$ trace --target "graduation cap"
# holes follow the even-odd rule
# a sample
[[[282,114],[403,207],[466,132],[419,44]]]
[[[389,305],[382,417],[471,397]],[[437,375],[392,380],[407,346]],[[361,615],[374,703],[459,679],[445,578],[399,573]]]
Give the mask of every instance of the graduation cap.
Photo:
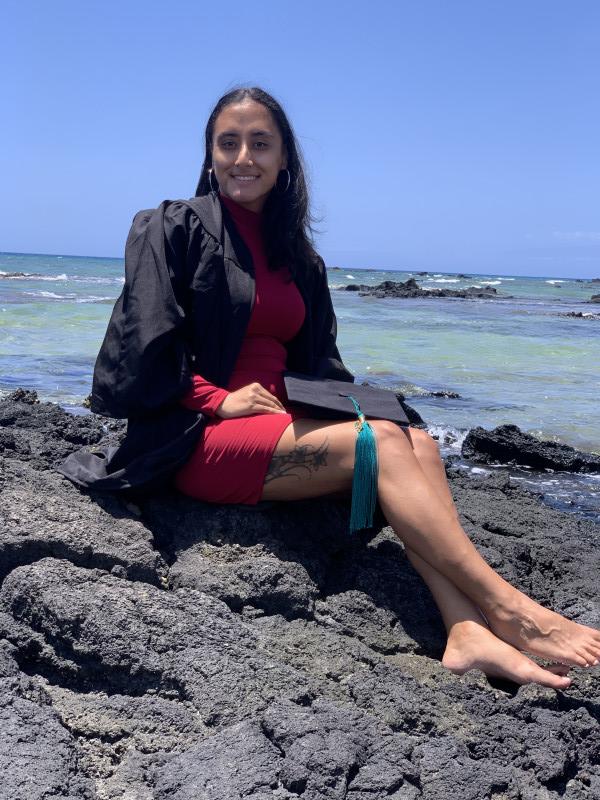
[[[356,416],[356,409],[349,396],[356,398],[365,417],[376,419],[387,419],[398,423],[403,426],[409,426],[409,420],[395,393],[387,389],[331,379],[325,379],[286,370],[283,374],[288,400],[293,403],[300,403],[325,412],[322,416],[333,418],[341,415],[351,417]]]

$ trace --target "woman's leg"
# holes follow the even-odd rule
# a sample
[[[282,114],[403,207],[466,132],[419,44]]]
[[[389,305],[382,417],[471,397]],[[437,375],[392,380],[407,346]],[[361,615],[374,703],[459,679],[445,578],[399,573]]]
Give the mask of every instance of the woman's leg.
[[[571,622],[539,605],[511,586],[487,565],[462,529],[455,515],[439,498],[420,466],[407,437],[397,425],[383,420],[371,421],[376,431],[379,460],[379,501],[387,520],[409,549],[462,590],[483,612],[492,630],[506,642],[544,657],[582,666],[594,664],[600,656],[600,633],[594,629]],[[326,422],[302,419],[291,424],[282,435],[266,476],[263,499],[295,499],[318,496],[344,490],[351,486],[354,463],[355,430],[352,422]]]
[[[571,681],[563,676],[569,669],[560,665],[546,669],[539,666],[510,645],[497,638],[489,629],[481,613],[474,603],[446,578],[406,546],[406,553],[414,567],[428,586],[441,612],[448,634],[448,642],[442,661],[446,667],[456,673],[461,674],[471,669],[480,669],[488,675],[506,678],[521,684],[535,682],[558,689],[567,688]],[[409,437],[414,452],[424,472],[436,489],[440,499],[459,520],[445,476],[445,472],[437,446],[432,438],[417,429],[406,433]],[[314,458],[313,471],[318,472],[318,454],[323,455],[326,447],[314,448],[300,446],[289,452],[278,452],[270,470],[268,482],[289,469],[293,472],[295,463],[302,463],[298,476],[303,472],[307,479],[310,474],[312,454]],[[351,487],[347,486],[344,490],[335,494],[349,496]],[[349,472],[344,482],[348,482],[352,478]]]
[[[428,586],[441,613],[448,635],[447,645],[441,663],[455,673],[462,674],[472,669],[480,669],[487,675],[505,678],[521,684],[535,682],[555,688],[567,688],[571,680],[565,677],[569,667],[559,664],[544,668],[538,665],[515,648],[499,639],[490,631],[485,619],[475,604],[444,576],[432,567],[409,548],[405,547],[409,560]],[[415,429],[404,431],[411,441],[414,453],[424,473],[436,491],[439,498],[459,522],[458,514],[446,479],[445,470],[436,441],[422,430]]]

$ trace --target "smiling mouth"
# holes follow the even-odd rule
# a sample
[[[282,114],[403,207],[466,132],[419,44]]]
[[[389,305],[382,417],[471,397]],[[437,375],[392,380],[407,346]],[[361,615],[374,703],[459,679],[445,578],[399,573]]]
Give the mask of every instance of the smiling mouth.
[[[260,177],[255,175],[251,176],[233,175],[232,177],[237,180],[241,182],[252,182]]]

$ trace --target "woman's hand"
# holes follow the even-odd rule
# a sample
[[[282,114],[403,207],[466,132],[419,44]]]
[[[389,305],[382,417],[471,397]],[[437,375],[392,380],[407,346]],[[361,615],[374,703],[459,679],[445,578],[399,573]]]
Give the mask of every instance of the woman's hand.
[[[281,402],[258,382],[255,382],[230,393],[223,401],[215,412],[218,417],[225,418],[232,418],[256,414],[273,413],[287,413],[285,408]]]

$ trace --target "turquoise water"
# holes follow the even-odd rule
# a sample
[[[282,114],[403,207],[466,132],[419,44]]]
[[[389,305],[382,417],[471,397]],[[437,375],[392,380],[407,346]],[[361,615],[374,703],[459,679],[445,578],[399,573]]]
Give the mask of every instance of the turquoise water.
[[[338,322],[338,343],[343,359],[358,381],[367,380],[403,391],[448,452],[457,452],[468,429],[477,425],[489,428],[509,422],[541,438],[560,442],[600,454],[600,320],[560,317],[569,310],[600,314],[600,305],[588,302],[593,294],[600,294],[600,284],[566,277],[560,279],[470,274],[468,279],[441,273],[420,275],[416,272],[330,269],[328,275]],[[35,389],[41,399],[54,401],[73,411],[81,411],[80,402],[90,392],[93,367],[113,305],[123,286],[124,263],[122,259],[0,253],[0,393],[20,386]],[[413,276],[423,288],[460,288],[491,285],[499,291],[495,299],[381,299],[360,296],[339,288],[353,282],[375,285],[384,280],[404,280]],[[596,492],[595,478],[586,478],[570,491]],[[461,396],[455,399],[429,397],[429,391],[452,390]]]
[[[330,271],[329,275],[339,327],[340,348],[351,370],[403,391],[427,422],[459,433],[477,424],[487,428],[510,422],[537,436],[600,453],[600,419],[598,413],[600,380],[600,320],[562,317],[558,314],[573,311],[600,314],[600,305],[587,302],[592,294],[600,293],[600,284],[553,279],[497,277],[489,281],[480,276],[462,280],[446,276],[416,279],[423,288],[460,287],[491,284],[498,290],[498,299],[371,298],[333,288],[349,283],[375,284],[387,279],[406,280],[412,273]],[[460,399],[426,397],[430,391],[451,390],[460,393]]]

